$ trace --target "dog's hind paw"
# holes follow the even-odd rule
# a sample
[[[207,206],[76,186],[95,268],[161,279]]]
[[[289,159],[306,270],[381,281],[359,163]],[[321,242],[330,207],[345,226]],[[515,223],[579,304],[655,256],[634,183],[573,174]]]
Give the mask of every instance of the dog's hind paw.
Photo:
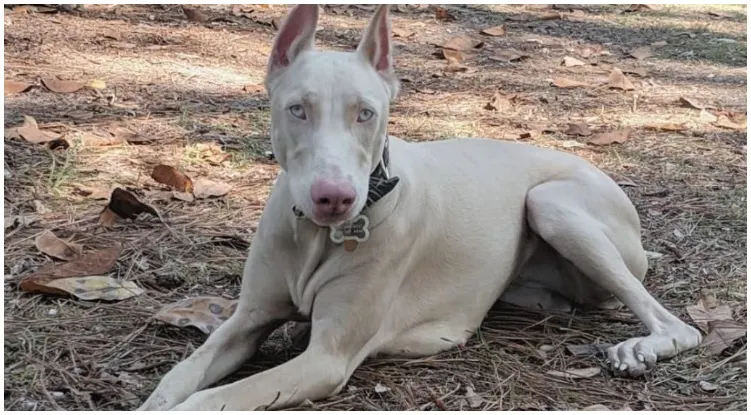
[[[669,329],[663,333],[630,339],[608,349],[608,359],[616,375],[640,376],[652,369],[657,361],[672,357],[681,352],[695,347],[700,344],[702,337],[698,330],[690,326],[684,324],[681,326]]]

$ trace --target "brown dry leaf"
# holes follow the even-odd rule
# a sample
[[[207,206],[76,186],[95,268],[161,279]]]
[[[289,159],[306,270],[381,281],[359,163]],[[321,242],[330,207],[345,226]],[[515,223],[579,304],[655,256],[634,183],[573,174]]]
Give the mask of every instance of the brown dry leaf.
[[[213,181],[205,178],[199,178],[194,182],[193,194],[197,200],[212,197],[220,197],[226,195],[231,188],[231,185],[225,183]]]
[[[626,68],[622,69],[622,72],[628,74],[636,75],[640,77],[646,77],[648,74],[647,70],[643,68]]]
[[[101,212],[99,216],[98,223],[103,227],[107,228],[112,226],[120,220],[121,218],[108,207],[104,207],[106,208]]]
[[[265,92],[265,88],[263,85],[255,84],[248,84],[243,87],[243,91],[246,92],[253,94],[262,94]]]
[[[559,88],[563,88],[567,89],[570,88],[585,87],[589,86],[585,83],[565,78],[556,78],[552,81],[552,85]]]
[[[456,72],[466,72],[468,69],[468,67],[464,65],[460,62],[453,58],[449,58],[447,64],[443,69],[444,70],[442,71],[455,73]]]
[[[548,375],[557,377],[575,379],[582,379],[591,378],[598,375],[601,371],[601,367],[592,367],[588,368],[582,368],[568,369],[564,371],[552,370],[546,372]]]
[[[21,93],[26,91],[32,87],[32,85],[24,82],[9,80],[4,80],[4,96],[6,96]]]
[[[460,52],[455,50],[447,49],[441,49],[442,57],[451,62],[452,61],[458,62],[460,63],[464,61],[464,55]]]
[[[80,257],[82,250],[81,246],[60,239],[49,230],[45,230],[35,238],[35,244],[38,250],[50,256],[66,261],[70,261]]]
[[[43,279],[36,281],[28,281],[26,285],[27,291],[62,295],[69,294],[83,300],[90,301],[94,300],[117,301],[127,299],[142,294],[144,290],[131,281],[119,281],[111,277],[105,276],[83,276],[81,277],[76,277],[56,279]]]
[[[626,142],[629,138],[631,130],[629,129],[622,129],[609,132],[598,133],[593,136],[588,142],[589,144],[598,145],[606,145],[616,143],[622,143]]]
[[[204,14],[200,10],[183,6],[182,5],[182,9],[187,19],[190,21],[202,23],[209,21],[209,17]]]
[[[737,130],[742,130],[746,129],[747,123],[745,115],[742,117],[738,117],[735,121],[730,119],[727,115],[721,114],[713,125],[723,128]]]
[[[102,35],[105,38],[116,40],[121,40],[121,34],[117,31],[113,29],[108,28],[107,27]]]
[[[196,199],[192,193],[181,192],[177,191],[172,191],[171,194],[173,198],[187,202],[192,202]]]
[[[126,142],[119,137],[109,136],[104,137],[96,135],[91,133],[82,133],[79,137],[80,142],[83,146],[94,147],[107,146],[124,144]]]
[[[167,165],[156,165],[152,171],[151,176],[157,182],[170,186],[179,191],[183,192],[192,193],[193,191],[193,185],[192,180],[188,176],[172,167]]]
[[[60,93],[73,93],[78,91],[84,88],[85,84],[81,82],[70,80],[62,80],[55,78],[42,78],[41,81],[44,86],[48,89],[53,92]]]
[[[77,185],[75,185],[75,189],[77,193],[91,199],[96,200],[108,200],[111,194],[111,189],[106,187],[92,187]]]
[[[505,94],[498,91],[491,97],[490,101],[486,104],[484,108],[488,110],[499,111],[504,111],[511,110],[513,106],[512,102],[517,96],[517,94]]]
[[[484,29],[479,32],[484,35],[496,37],[505,35],[506,33],[506,26],[504,25],[499,25],[501,26],[497,26]]]
[[[113,269],[122,250],[122,246],[120,244],[107,248],[87,253],[76,259],[65,263],[54,263],[44,266],[32,274],[24,278],[20,282],[20,288],[25,291],[32,291],[32,284],[37,284],[42,281],[65,278],[101,274],[105,274]]]
[[[609,76],[609,81],[608,86],[611,88],[619,89],[627,91],[634,90],[635,88],[633,84],[624,74],[621,70],[617,68],[613,68]]]
[[[747,329],[747,325],[733,321],[723,320],[725,321],[712,321],[708,323],[709,333],[702,341],[701,346],[706,347],[706,353],[710,355],[718,355],[733,344],[736,340],[746,336]]]
[[[654,55],[654,54],[650,46],[643,46],[634,49],[629,52],[630,56],[638,60],[640,60],[648,58]]]
[[[494,56],[489,57],[491,60],[501,62],[519,62],[530,58],[531,56],[525,53],[519,51],[513,50],[506,50],[500,52]]]
[[[586,123],[574,123],[573,124],[569,124],[567,130],[563,133],[570,135],[588,136],[592,134],[592,132]]]
[[[132,193],[120,188],[113,189],[108,205],[103,211],[100,216],[100,223],[108,223],[116,221],[118,217],[124,219],[134,219],[142,213],[147,213],[159,218],[159,215],[154,208],[139,201]],[[110,216],[114,213],[117,217],[113,218]]]
[[[481,48],[485,42],[476,40],[464,35],[462,35],[453,38],[448,41],[442,45],[439,46],[444,49],[448,49],[458,51],[470,51],[474,49]]]
[[[684,123],[664,123],[662,124],[657,124],[647,125],[646,127],[648,130],[659,131],[676,132],[688,130],[688,126]]]
[[[575,58],[569,56],[565,56],[562,62],[562,66],[569,67],[584,66],[587,64]]]
[[[195,297],[176,302],[165,306],[154,315],[154,319],[168,323],[179,327],[192,326],[197,328],[205,334],[210,334],[230,317],[234,312],[237,306],[237,300],[230,300],[219,297]]]
[[[684,97],[680,97],[679,99],[679,103],[684,106],[691,107],[695,109],[699,109],[700,110],[709,108],[701,104],[696,100],[691,98]]]
[[[40,144],[49,142],[57,139],[61,137],[61,135],[56,133],[40,130],[36,121],[33,117],[24,115],[24,123],[20,126],[16,128],[17,134],[22,138],[30,142]]]
[[[392,30],[393,36],[396,37],[405,38],[405,39],[410,37],[414,35],[415,33],[411,31],[395,27]]]
[[[435,7],[435,17],[437,20],[447,22],[456,20],[456,18],[444,8],[440,7]]]
[[[715,297],[711,294],[704,294],[696,305],[691,305],[686,307],[686,311],[694,322],[704,333],[708,333],[709,329],[709,323],[715,321],[732,320],[732,311],[729,305],[725,304],[719,304]]]
[[[142,136],[139,134],[130,130],[126,127],[120,126],[111,126],[108,130],[109,134],[121,140],[126,141],[133,144],[143,144],[153,140],[147,137]]]

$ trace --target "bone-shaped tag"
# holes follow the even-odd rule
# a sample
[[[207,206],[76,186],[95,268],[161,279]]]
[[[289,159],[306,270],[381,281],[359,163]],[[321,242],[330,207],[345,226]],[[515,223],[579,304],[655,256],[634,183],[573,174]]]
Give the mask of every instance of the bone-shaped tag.
[[[335,228],[331,226],[330,238],[333,242],[339,244],[346,241],[365,242],[369,237],[369,232],[368,228],[369,224],[369,220],[366,216],[361,214],[356,217],[352,220],[343,224]]]

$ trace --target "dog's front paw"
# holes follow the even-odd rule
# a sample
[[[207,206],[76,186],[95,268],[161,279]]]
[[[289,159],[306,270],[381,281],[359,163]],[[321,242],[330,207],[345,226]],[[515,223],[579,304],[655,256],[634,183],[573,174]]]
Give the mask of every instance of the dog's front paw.
[[[702,337],[698,330],[688,325],[683,325],[659,334],[652,334],[648,336],[630,339],[608,349],[608,359],[616,375],[640,376],[652,369],[658,360],[669,358],[681,352],[695,347],[700,344]]]

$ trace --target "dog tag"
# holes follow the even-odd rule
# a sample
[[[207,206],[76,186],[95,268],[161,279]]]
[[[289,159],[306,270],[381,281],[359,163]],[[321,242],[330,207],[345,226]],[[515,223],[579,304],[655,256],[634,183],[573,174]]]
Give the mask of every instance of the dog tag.
[[[345,249],[349,252],[353,251],[357,246],[357,243],[364,242],[368,239],[369,235],[369,229],[368,231],[369,221],[365,215],[360,214],[352,220],[343,224],[336,228],[331,227],[330,239],[337,244],[348,242],[345,246]],[[356,242],[353,246],[352,242]]]

